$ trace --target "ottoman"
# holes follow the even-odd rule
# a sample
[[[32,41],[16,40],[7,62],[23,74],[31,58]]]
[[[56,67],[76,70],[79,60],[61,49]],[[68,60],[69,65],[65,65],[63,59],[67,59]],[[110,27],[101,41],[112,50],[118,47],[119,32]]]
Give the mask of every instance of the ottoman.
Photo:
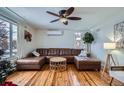
[[[100,60],[96,59],[96,58],[82,57],[75,56],[74,59],[75,61],[74,62],[76,66],[77,69],[80,70],[96,70],[100,71],[101,67],[101,63]]]
[[[30,69],[35,70],[33,69],[40,70],[42,66],[43,64],[44,66],[45,61],[45,57],[28,57],[30,58],[26,58],[17,60],[16,65],[17,63],[17,70],[32,70]]]

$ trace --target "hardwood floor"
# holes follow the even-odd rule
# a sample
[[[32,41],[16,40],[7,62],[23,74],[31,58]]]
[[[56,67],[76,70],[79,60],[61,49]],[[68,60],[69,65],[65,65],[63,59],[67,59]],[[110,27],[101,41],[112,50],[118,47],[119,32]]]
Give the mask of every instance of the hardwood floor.
[[[17,84],[21,86],[109,86],[110,77],[109,77],[106,73],[104,77],[101,77],[101,73],[96,71],[78,71],[75,66],[76,65],[70,64],[67,66],[67,70],[62,72],[52,70],[52,71],[49,70],[49,66],[48,65],[44,65],[42,69],[39,71],[17,71],[12,74],[9,76],[8,76],[6,80],[8,81],[12,81]],[[124,84],[118,81],[119,80],[114,80],[113,85],[119,85],[117,86],[123,85],[124,85]]]

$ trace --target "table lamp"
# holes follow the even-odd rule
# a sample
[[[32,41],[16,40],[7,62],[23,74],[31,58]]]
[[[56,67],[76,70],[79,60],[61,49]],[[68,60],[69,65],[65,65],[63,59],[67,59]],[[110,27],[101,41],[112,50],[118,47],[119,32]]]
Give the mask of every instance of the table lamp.
[[[102,72],[102,76],[106,70],[107,69],[108,70],[110,66],[111,62],[111,60],[114,64],[115,65],[116,65],[113,57],[111,53],[111,49],[112,50],[116,49],[116,43],[104,43],[104,49],[107,50],[108,53],[107,54],[106,61]]]

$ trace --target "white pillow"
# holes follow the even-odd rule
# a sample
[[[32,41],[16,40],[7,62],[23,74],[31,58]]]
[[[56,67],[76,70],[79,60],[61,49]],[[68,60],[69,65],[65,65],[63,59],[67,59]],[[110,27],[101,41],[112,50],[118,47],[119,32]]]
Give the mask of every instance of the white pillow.
[[[87,56],[86,52],[87,51],[81,50],[80,54],[77,56],[82,57],[86,57]]]
[[[37,57],[41,56],[40,55],[38,52],[34,51],[33,50],[32,54]]]

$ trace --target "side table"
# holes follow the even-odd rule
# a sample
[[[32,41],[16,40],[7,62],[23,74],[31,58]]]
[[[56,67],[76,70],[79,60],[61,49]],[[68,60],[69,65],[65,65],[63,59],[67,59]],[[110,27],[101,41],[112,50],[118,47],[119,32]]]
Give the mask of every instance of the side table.
[[[65,70],[66,70],[66,58],[60,57],[53,57],[51,58],[50,59],[50,70],[62,70],[60,71]]]

